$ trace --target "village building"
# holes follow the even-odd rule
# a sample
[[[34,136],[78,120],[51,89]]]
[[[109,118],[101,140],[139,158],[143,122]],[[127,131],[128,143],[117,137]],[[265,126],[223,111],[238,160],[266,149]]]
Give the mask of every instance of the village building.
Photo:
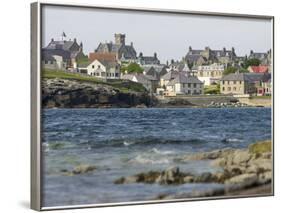
[[[188,64],[195,65],[206,65],[216,63],[228,64],[234,62],[236,57],[235,49],[233,48],[230,50],[226,50],[226,48],[224,48],[221,50],[213,50],[209,47],[205,47],[205,49],[203,50],[193,50],[191,46],[190,46],[188,52],[184,58],[184,59]]]
[[[143,65],[158,65],[160,64],[160,60],[157,57],[157,53],[153,53],[155,54],[152,56],[143,56],[143,54],[141,51],[137,59],[138,64]]]
[[[220,83],[220,91],[222,94],[226,94],[245,95],[245,94],[252,95],[264,95],[263,82],[268,82],[271,77],[270,74],[264,73],[233,73],[222,77]]]
[[[154,93],[156,92],[156,89],[158,85],[158,80],[154,77],[150,75],[146,75],[139,73],[133,73],[131,74],[126,74],[122,75],[122,79],[124,79],[139,83],[143,85],[149,92]]]
[[[247,70],[252,73],[267,73],[269,71],[269,67],[266,65],[261,65],[257,66],[249,66]]]
[[[75,37],[73,40],[66,40],[66,36],[65,33],[62,33],[62,39],[60,40],[55,40],[52,38],[48,45],[44,48],[42,48],[42,55],[43,67],[44,67],[46,63],[45,62],[51,58],[49,57],[54,55],[61,56],[63,59],[64,63],[66,63],[66,67],[69,68],[73,67],[73,64],[78,60],[86,57],[83,52],[83,43],[78,44],[78,43]]]
[[[166,95],[170,96],[177,95],[199,95],[203,94],[204,90],[204,84],[198,78],[194,76],[190,76],[183,72],[179,72],[177,76],[166,85]]]
[[[121,61],[124,62],[136,62],[137,60],[137,55],[132,42],[131,43],[130,45],[126,45],[125,40],[126,35],[124,34],[115,34],[115,43],[111,42],[107,43],[108,42],[102,43],[100,43],[95,51],[97,53],[111,53],[115,54],[116,58]]]
[[[214,63],[215,64],[207,65],[202,65],[198,66],[196,71],[195,74],[198,78],[200,81],[204,82],[204,85],[208,85],[206,86],[216,83],[218,83],[222,76],[226,66],[224,64]]]
[[[78,72],[86,74],[93,76],[97,78],[108,79],[120,79],[120,72],[121,74],[120,68],[121,68],[120,64],[115,61],[97,60],[97,59],[93,61],[86,64],[82,64],[78,65]]]
[[[154,76],[159,82],[161,77],[161,76],[165,75],[167,73],[166,66],[167,65],[162,65],[158,64],[160,65],[142,65],[141,67],[144,69],[143,74],[145,75],[149,75]]]
[[[165,88],[170,81],[174,79],[179,75],[179,71],[175,70],[171,70],[164,75],[160,77],[160,87],[163,87],[165,90]]]
[[[99,60],[106,61],[116,61],[119,59],[117,58],[115,53],[102,53],[92,52],[90,53],[89,54],[89,61]]]
[[[272,94],[272,91],[271,78],[267,80],[264,80],[262,83],[262,91],[261,89],[259,90],[258,94],[263,95],[264,95],[268,96]]]
[[[180,72],[189,72],[191,71],[187,63],[183,61],[176,61],[175,63],[173,60],[169,66],[169,70],[176,70]]]
[[[259,59],[261,63],[261,65],[266,65],[270,66],[271,64],[271,50],[269,50],[266,52],[254,52],[252,49],[250,52],[250,56],[249,54],[248,59]]]
[[[66,71],[67,67],[67,62],[69,59],[69,55],[67,55],[64,57],[60,55],[50,54],[46,51],[42,51],[42,58],[43,58],[42,62],[42,66],[44,69],[61,70]]]

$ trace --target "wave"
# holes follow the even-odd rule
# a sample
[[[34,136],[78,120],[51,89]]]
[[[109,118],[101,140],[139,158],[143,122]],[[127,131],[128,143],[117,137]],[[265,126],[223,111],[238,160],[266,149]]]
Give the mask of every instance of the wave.
[[[156,148],[153,148],[151,151],[157,154],[164,155],[174,154],[174,152],[172,151],[165,150],[167,151],[160,150]]]
[[[139,154],[141,155],[137,155],[135,158],[128,160],[128,163],[135,164],[169,164],[170,162],[170,160],[166,158],[159,158],[151,156],[148,156],[144,154]]]
[[[226,138],[221,141],[221,142],[225,143],[238,142],[243,142],[243,140],[236,138]]]
[[[148,145],[171,145],[190,144],[195,145],[205,143],[209,142],[208,141],[201,139],[185,139],[187,140],[181,139],[169,139],[150,137],[144,137],[142,138],[129,138],[123,139],[125,138],[107,140],[99,141],[90,141],[86,143],[83,144],[87,145],[86,144],[92,148],[113,147],[130,147]],[[154,152],[161,152],[160,150],[154,149]],[[81,145],[84,143],[80,143]],[[163,151],[166,152],[168,151]]]

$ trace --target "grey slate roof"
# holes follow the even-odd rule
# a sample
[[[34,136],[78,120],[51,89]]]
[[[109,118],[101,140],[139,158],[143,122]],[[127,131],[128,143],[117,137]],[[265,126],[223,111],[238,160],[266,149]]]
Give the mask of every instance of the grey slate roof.
[[[175,79],[174,79],[167,84],[167,86],[171,86],[176,84],[177,83],[183,84],[190,83],[203,84],[203,82],[201,82],[198,78],[194,76],[190,76],[185,73],[180,72]]]
[[[150,81],[154,81],[158,79],[153,78],[153,76],[150,76],[142,74],[126,74],[122,76],[122,80],[123,79],[131,80],[132,81],[134,77],[138,80],[136,81],[142,84],[147,84],[152,82]]]
[[[51,41],[46,48],[47,49],[58,49],[69,50],[74,43],[76,42],[74,41]]]
[[[170,80],[176,78],[178,76],[179,72],[175,70],[172,70],[170,71],[164,75],[162,77],[163,80]]]
[[[117,44],[115,44],[111,42],[109,43],[100,43],[97,48],[96,51],[97,52],[104,52],[102,51],[106,50],[106,52],[118,53],[123,52],[124,54],[124,58],[127,59],[136,59],[136,52],[133,46],[129,45]]]
[[[42,52],[42,60],[45,60],[50,59],[50,56],[57,55],[62,56],[63,60],[63,61],[70,60],[70,52],[62,49],[49,49],[43,48],[41,54]]]
[[[264,81],[269,81],[267,80],[271,78],[271,76],[270,74],[258,73],[231,73],[231,74],[224,76],[221,79],[221,81],[245,81],[249,82]]]

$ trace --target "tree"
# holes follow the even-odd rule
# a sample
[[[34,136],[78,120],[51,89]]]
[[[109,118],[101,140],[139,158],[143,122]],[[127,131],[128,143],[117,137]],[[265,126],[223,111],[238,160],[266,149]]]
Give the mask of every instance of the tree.
[[[236,67],[230,66],[228,67],[224,70],[223,75],[229,75],[227,74],[235,73],[238,69]]]
[[[246,59],[243,65],[243,68],[247,69],[249,66],[258,66],[262,63],[261,62],[260,60],[256,58],[251,58],[253,59]]]
[[[128,71],[126,72],[130,73],[141,73],[143,72],[143,68],[141,66],[136,63],[131,63],[127,66],[123,66],[121,69],[122,72]]]

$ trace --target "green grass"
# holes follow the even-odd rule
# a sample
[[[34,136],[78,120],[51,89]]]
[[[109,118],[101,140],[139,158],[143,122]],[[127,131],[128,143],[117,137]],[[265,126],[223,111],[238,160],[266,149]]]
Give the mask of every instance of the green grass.
[[[107,82],[103,81],[102,80],[91,76],[83,75],[76,73],[69,73],[64,71],[56,70],[44,69],[42,72],[42,78],[48,79],[57,78],[62,79],[73,80],[81,82],[107,85],[111,86],[125,93],[134,92],[146,92],[146,90],[141,84],[124,80],[119,79],[113,80],[108,80]]]
[[[255,96],[249,98],[251,99],[271,99],[271,95],[269,96]]]
[[[204,86],[204,94],[220,94],[220,90],[219,85],[211,85],[207,86]]]

